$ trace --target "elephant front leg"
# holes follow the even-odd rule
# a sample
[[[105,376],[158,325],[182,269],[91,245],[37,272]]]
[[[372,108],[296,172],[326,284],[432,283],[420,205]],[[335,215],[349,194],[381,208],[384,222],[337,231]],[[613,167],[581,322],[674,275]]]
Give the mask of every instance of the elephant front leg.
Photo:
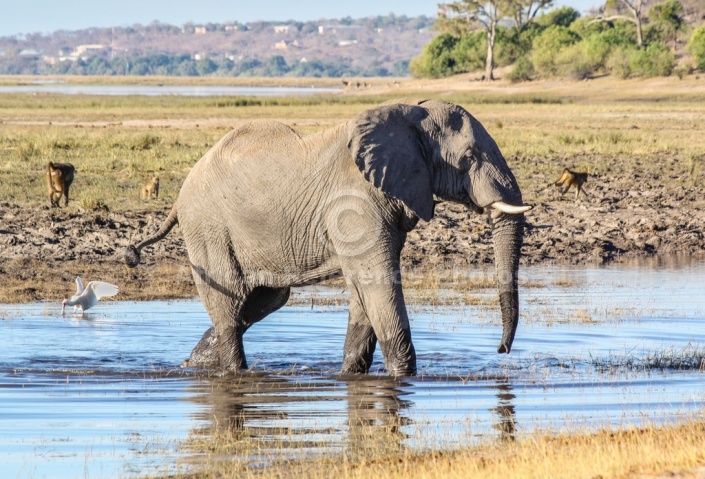
[[[373,327],[364,309],[359,293],[355,287],[351,284],[350,289],[350,307],[347,332],[345,341],[343,361],[342,374],[367,374],[372,363],[377,340]]]
[[[372,271],[366,265],[359,268],[343,270],[350,284],[351,291],[356,290],[359,297],[361,308],[369,319],[369,327],[357,317],[350,316],[357,321],[349,323],[344,362],[344,370],[349,367],[355,372],[354,368],[369,370],[374,349],[369,346],[374,344],[375,337],[378,341],[384,357],[387,373],[392,376],[407,376],[416,374],[416,354],[411,338],[410,326],[404,302],[401,284],[398,280],[398,268],[387,271]],[[355,308],[351,304],[351,312]]]

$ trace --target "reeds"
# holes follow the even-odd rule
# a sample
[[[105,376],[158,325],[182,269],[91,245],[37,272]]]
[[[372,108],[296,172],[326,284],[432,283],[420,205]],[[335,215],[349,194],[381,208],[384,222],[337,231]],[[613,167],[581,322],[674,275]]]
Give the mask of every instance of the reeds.
[[[705,372],[705,348],[690,345],[684,348],[676,350],[671,348],[653,351],[642,352],[637,354],[633,351],[620,355],[613,354],[606,357],[592,359],[591,362],[600,373],[616,373],[622,371],[628,371],[645,372],[670,370],[671,371],[692,371]]]

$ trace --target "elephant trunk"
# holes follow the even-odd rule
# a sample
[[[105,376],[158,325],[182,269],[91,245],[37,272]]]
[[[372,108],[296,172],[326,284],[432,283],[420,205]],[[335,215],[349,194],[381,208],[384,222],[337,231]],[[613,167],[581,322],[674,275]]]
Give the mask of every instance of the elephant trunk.
[[[524,214],[509,214],[498,212],[493,212],[493,233],[495,261],[503,328],[502,338],[497,353],[509,353],[511,348],[518,324],[519,312],[518,283],[518,274],[519,260],[523,238]]]

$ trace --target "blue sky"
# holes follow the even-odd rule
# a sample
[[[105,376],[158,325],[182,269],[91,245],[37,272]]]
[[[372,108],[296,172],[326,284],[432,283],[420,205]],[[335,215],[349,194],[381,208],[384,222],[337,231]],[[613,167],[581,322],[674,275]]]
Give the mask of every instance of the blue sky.
[[[181,25],[190,21],[197,23],[234,21],[245,22],[260,20],[279,21],[292,19],[301,21],[350,16],[354,18],[375,15],[385,15],[389,13],[411,16],[422,15],[434,16],[439,2],[432,0],[355,0],[347,1],[315,0],[299,1],[285,0],[42,0],[0,0],[0,36],[31,33],[47,33],[58,30],[73,30],[91,27],[126,26],[138,23],[148,24],[156,20],[165,23]],[[556,6],[568,5],[582,12],[604,3],[604,0],[553,0]]]

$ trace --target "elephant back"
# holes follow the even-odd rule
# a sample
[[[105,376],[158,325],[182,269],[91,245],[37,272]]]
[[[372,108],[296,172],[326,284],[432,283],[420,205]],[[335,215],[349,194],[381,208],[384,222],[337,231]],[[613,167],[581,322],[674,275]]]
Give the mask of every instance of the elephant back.
[[[203,194],[207,190],[230,189],[239,182],[257,182],[262,187],[273,178],[277,176],[276,171],[291,168],[290,162],[302,154],[302,138],[294,129],[280,122],[269,120],[254,120],[228,132],[196,163],[187,177],[182,188],[182,193],[186,190],[197,190]]]

